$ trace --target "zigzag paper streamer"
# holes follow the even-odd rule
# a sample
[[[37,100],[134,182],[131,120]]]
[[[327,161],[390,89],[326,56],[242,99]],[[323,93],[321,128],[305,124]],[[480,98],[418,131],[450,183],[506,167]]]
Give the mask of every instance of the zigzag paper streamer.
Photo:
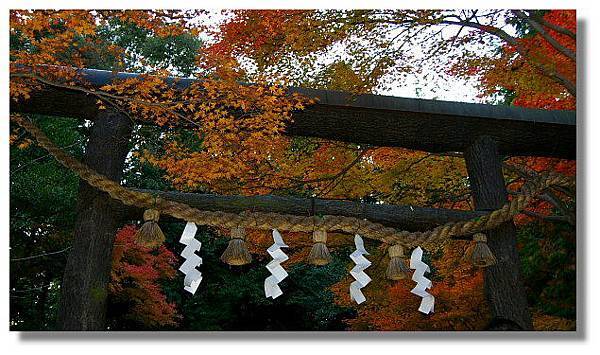
[[[269,247],[267,251],[271,256],[274,259],[266,265],[266,267],[272,275],[266,278],[264,284],[265,294],[267,298],[270,297],[274,299],[278,297],[283,293],[278,284],[280,282],[288,276],[288,274],[280,264],[290,258],[280,249],[283,247],[289,247],[284,242],[281,235],[275,228],[272,233],[274,241],[274,244]]]
[[[426,290],[432,288],[432,282],[423,275],[427,272],[431,272],[429,266],[422,261],[423,251],[419,246],[411,253],[410,268],[415,270],[412,277],[413,282],[414,281],[418,283],[410,292],[416,295],[422,297],[422,301],[418,310],[424,314],[428,314],[434,312],[434,305],[435,299],[433,295],[429,294]]]
[[[201,242],[194,238],[198,227],[192,222],[188,222],[185,227],[180,239],[180,243],[187,245],[180,254],[185,260],[180,267],[179,270],[186,275],[184,279],[184,289],[194,295],[202,279],[201,272],[195,269],[202,264],[202,258],[195,253],[201,249]]]
[[[363,256],[365,255],[369,255],[364,246],[363,240],[357,233],[355,236],[355,243],[356,249],[350,256],[356,265],[349,273],[357,280],[350,284],[350,298],[360,304],[366,300],[366,298],[360,289],[365,287],[372,279],[363,271],[371,265],[370,261]]]

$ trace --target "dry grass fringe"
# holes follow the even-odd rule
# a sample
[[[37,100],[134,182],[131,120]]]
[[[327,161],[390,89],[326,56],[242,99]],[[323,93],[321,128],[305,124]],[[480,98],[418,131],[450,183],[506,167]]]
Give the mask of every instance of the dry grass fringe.
[[[328,249],[325,243],[317,242],[312,247],[307,260],[309,264],[319,266],[327,265],[331,262],[332,258]]]
[[[246,245],[246,242],[242,239],[235,238],[230,240],[228,245],[226,249],[223,253],[220,260],[229,265],[235,266],[239,266],[248,264],[252,262],[252,257]]]
[[[159,246],[163,244],[165,240],[164,234],[156,221],[146,221],[137,231],[135,235],[135,241],[139,244],[147,247],[154,248]]]
[[[487,237],[481,233],[476,233],[473,238],[475,244],[469,248],[465,254],[465,258],[471,261],[474,266],[479,267],[486,267],[497,264],[497,261],[495,257],[487,244]]]
[[[393,281],[405,279],[409,277],[410,270],[406,265],[402,257],[391,257],[388,266],[386,270],[386,278],[390,280],[395,280]]]

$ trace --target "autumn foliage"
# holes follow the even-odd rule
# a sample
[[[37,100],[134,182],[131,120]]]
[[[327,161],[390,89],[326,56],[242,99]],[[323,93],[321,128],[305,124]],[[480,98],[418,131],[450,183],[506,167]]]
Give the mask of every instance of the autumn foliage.
[[[255,60],[258,67],[267,71],[275,67],[288,74],[296,73],[300,78],[304,73],[289,63],[315,63],[313,55],[326,53],[328,47],[337,44],[352,48],[351,39],[370,33],[374,36],[390,29],[379,27],[379,23],[386,22],[392,26],[397,19],[413,18],[415,24],[442,23],[447,15],[433,11],[423,11],[406,15],[381,12],[349,11],[334,19],[325,12],[316,13],[273,11],[238,11],[232,20],[221,26],[223,40],[211,49],[234,56],[246,56]],[[380,282],[370,287],[369,304],[358,307],[359,317],[348,322],[353,329],[481,329],[486,323],[482,273],[474,270],[461,261],[462,252],[459,246],[446,248],[442,257],[433,262],[438,268],[435,291],[439,307],[434,315],[426,317],[413,312],[419,302],[408,292],[411,286],[404,282],[391,285]],[[421,153],[389,148],[371,148],[363,153],[364,159],[348,170],[343,184],[338,188],[321,190],[329,197],[371,196],[390,203],[429,205],[452,208],[471,208],[468,192],[460,188],[465,172],[461,162],[451,158],[435,158]],[[564,87],[541,72],[539,66],[557,71],[569,80],[575,82],[575,61],[566,57],[550,44],[547,39],[533,29],[511,43],[499,44],[500,55],[487,57],[463,55],[447,72],[454,76],[478,76],[482,98],[495,97],[500,92],[510,92],[514,105],[532,108],[551,109],[575,109],[575,97],[566,91]],[[364,74],[365,63],[357,59],[352,64],[336,62],[323,71],[331,77],[314,83],[326,82],[327,88],[358,92],[367,92],[376,88],[373,84],[386,76],[386,70],[372,71],[369,76]],[[513,158],[506,163],[527,167],[535,172],[552,170],[571,176],[575,174],[575,162],[548,158]],[[332,170],[320,172],[333,175],[351,161],[353,156],[345,158],[339,146],[328,146],[326,142],[315,151],[314,158],[325,156],[329,164],[316,164],[314,170],[304,166],[304,171],[319,171],[319,166]],[[575,11],[554,10],[542,15],[545,21],[575,33]],[[491,25],[478,31],[472,31],[460,38],[451,36],[446,43],[479,44],[497,30]],[[575,51],[575,38],[547,29],[549,35],[571,51]],[[333,290],[344,305],[350,305],[347,290],[350,280],[345,280],[334,286]],[[551,214],[556,206],[546,201],[539,201],[530,210],[543,216]],[[510,179],[509,189],[518,191],[524,180],[507,171]],[[517,222],[521,224],[531,221],[533,217],[519,216]],[[439,43],[440,53],[448,53],[444,43]],[[367,52],[370,45],[358,40]],[[335,161],[345,163],[334,168]],[[288,60],[292,52],[295,60]],[[407,189],[401,189],[406,180]],[[373,275],[382,274],[374,270]]]
[[[564,87],[541,74],[522,56],[517,56],[515,47],[510,45],[503,45],[500,56],[486,63],[480,68],[482,95],[492,95],[500,88],[511,91],[514,96],[512,104],[523,107],[558,110],[574,110],[576,101],[574,96],[565,92]],[[535,33],[519,38],[519,44],[524,47],[533,59],[560,73],[573,82],[576,82],[576,62],[555,49],[539,32]],[[544,20],[576,34],[576,14],[574,10],[552,10],[543,15]],[[548,28],[548,35],[570,51],[576,52],[576,39]]]
[[[432,273],[426,275],[436,285],[429,291],[435,298],[435,312],[427,316],[414,310],[419,308],[420,298],[409,292],[416,284],[411,280],[389,281],[384,278],[388,258],[381,255],[385,250],[374,251],[369,258],[374,263],[366,271],[374,280],[363,290],[369,301],[357,306],[358,317],[346,321],[352,330],[474,330],[484,328],[490,319],[483,291],[483,271],[474,267],[464,259],[464,252],[469,244],[465,242],[459,242],[443,249],[443,257],[436,257],[431,264]],[[352,278],[346,277],[331,288],[336,295],[336,302],[346,306],[356,306],[350,299],[347,292]]]
[[[460,16],[467,13],[450,10],[239,10],[227,12],[216,28],[196,20],[207,11],[11,10],[10,94],[12,101],[25,100],[41,88],[67,88],[94,97],[100,110],[118,110],[138,119],[154,123],[162,129],[159,140],[134,148],[133,157],[160,170],[166,180],[177,190],[225,194],[274,194],[459,209],[473,209],[463,158],[455,154],[436,154],[283,135],[294,111],[307,109],[315,99],[287,93],[288,84],[347,91],[357,94],[378,92],[403,83],[404,75],[424,69],[420,65],[429,59],[438,73],[452,77],[477,77],[481,99],[538,109],[575,109],[575,95],[547,72],[555,72],[574,86],[576,79],[576,63],[548,41],[548,35],[568,52],[575,52],[576,19],[574,11],[554,10],[540,14],[543,20],[566,31],[558,32],[546,26],[543,34],[510,11],[471,11],[476,23]],[[466,245],[458,242],[444,246],[443,253],[431,251],[436,312],[428,317],[417,312],[419,298],[410,294],[411,280],[392,283],[377,277],[365,291],[369,302],[356,308],[359,316],[346,322],[351,329],[398,330],[481,330],[489,320],[484,297],[482,272],[461,259]],[[177,325],[180,317],[161,289],[161,282],[175,278],[175,256],[163,246],[155,252],[133,243],[134,226],[126,226],[116,235],[109,300],[122,312],[114,316],[151,328]],[[180,74],[169,64],[158,65],[125,46],[118,45],[105,33],[131,25],[159,39],[204,35],[208,38],[190,64],[194,69],[189,80],[172,78]],[[139,76],[121,79],[99,88],[90,85],[76,68],[108,67],[115,71],[124,70],[133,62],[145,72]],[[526,167],[534,172],[553,170],[574,176],[576,162],[553,159],[518,157],[505,162]],[[311,245],[310,236],[290,233],[290,266],[303,261]],[[272,239],[263,231],[249,231],[248,245],[261,262]],[[351,306],[347,290],[350,280],[346,278],[331,287],[340,305]],[[518,32],[513,41],[499,40],[496,35],[504,21],[509,21]],[[383,276],[385,267],[385,248],[380,247],[375,255],[379,260],[368,273]],[[545,217],[553,213],[557,206],[546,199],[530,210]],[[328,243],[332,251],[349,246],[348,236],[332,235]],[[516,190],[523,184],[524,178],[506,170],[509,190]],[[451,36],[437,35],[441,25]],[[519,223],[528,223],[531,217],[520,217]],[[570,198],[559,192],[557,198]]]
[[[180,316],[177,312],[176,305],[169,302],[161,289],[160,282],[174,278],[176,274],[175,266],[178,261],[176,256],[163,246],[155,250],[137,244],[134,237],[136,229],[132,224],[124,227],[117,233],[113,250],[113,259],[111,275],[111,281],[109,285],[109,299],[113,310],[117,309],[121,312],[111,312],[113,316],[123,321],[128,321],[146,328],[156,328],[168,326],[175,326]]]

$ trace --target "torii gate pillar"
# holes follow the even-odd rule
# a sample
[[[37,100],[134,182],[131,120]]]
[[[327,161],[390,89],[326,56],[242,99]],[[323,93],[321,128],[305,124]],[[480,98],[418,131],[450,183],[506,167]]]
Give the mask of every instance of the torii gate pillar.
[[[493,316],[489,330],[533,330],[531,317],[528,307],[524,286],[521,278],[520,261],[516,246],[516,230],[512,221],[506,223],[495,229],[487,232],[488,245],[498,261],[497,265],[487,267],[484,273],[486,298]],[[488,136],[477,137],[474,142],[464,153],[472,194],[476,210],[494,210],[503,206],[508,200],[502,168],[502,163],[495,140]]]
[[[79,189],[75,227],[72,248],[68,258],[61,287],[58,315],[58,329],[63,330],[105,330],[106,304],[112,259],[112,248],[116,232],[122,225],[120,218],[112,209],[109,196],[81,181]],[[121,181],[126,156],[129,151],[129,142],[133,125],[132,121],[124,115],[110,110],[99,111],[92,125],[84,159],[84,163],[96,171],[115,181]]]

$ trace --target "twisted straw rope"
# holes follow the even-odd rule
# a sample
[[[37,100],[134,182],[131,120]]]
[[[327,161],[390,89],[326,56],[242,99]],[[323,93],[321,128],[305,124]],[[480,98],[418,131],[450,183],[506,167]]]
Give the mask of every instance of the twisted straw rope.
[[[575,187],[575,179],[551,172],[539,174],[537,181],[529,182],[523,186],[521,193],[501,208],[480,217],[471,220],[447,223],[425,232],[415,232],[401,231],[373,222],[352,217],[326,215],[320,218],[315,216],[307,217],[274,213],[254,212],[230,213],[218,211],[199,210],[186,204],[165,199],[143,192],[133,191],[98,173],[54,145],[42,131],[29,120],[13,114],[10,118],[37,139],[39,145],[45,149],[64,166],[70,169],[89,184],[107,193],[114,199],[118,200],[126,205],[158,209],[162,213],[197,224],[230,228],[244,227],[268,230],[273,229],[296,232],[312,232],[316,229],[330,231],[341,231],[352,234],[357,234],[392,245],[398,244],[408,248],[419,245],[431,248],[439,247],[451,237],[468,235],[494,228],[507,221],[524,209],[535,196],[550,186]]]

